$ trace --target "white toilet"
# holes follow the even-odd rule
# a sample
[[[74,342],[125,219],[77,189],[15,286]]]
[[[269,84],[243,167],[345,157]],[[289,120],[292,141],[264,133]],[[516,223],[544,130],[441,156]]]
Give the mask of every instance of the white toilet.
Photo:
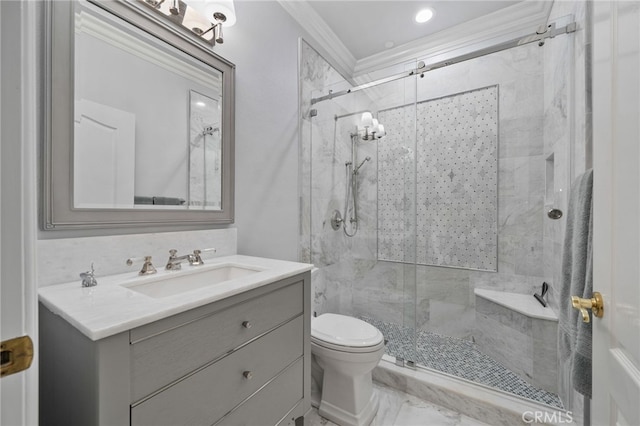
[[[362,426],[370,424],[378,411],[378,398],[372,387],[372,371],[381,359],[384,352],[384,337],[376,327],[353,317],[335,314],[323,314],[312,319],[311,326],[312,375],[319,392],[312,392],[312,405],[317,407],[320,415],[342,426]]]

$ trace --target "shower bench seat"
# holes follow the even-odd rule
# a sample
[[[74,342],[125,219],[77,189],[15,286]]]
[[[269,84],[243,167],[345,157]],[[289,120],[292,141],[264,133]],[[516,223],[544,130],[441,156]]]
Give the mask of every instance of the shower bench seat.
[[[537,387],[556,394],[558,387],[557,368],[557,314],[549,307],[544,307],[531,295],[475,288],[476,320],[474,336],[479,349],[522,377],[526,381]]]

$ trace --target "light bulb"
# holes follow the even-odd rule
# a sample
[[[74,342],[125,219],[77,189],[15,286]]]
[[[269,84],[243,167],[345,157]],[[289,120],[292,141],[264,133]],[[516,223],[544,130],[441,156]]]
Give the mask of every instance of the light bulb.
[[[419,23],[424,23],[428,21],[432,18],[434,14],[433,10],[432,10],[428,8],[420,10],[415,17],[415,21]]]
[[[366,128],[371,127],[373,118],[371,112],[364,112],[361,117],[361,125]]]
[[[206,17],[213,23],[217,23],[216,19],[214,18],[214,14],[219,13],[223,14],[226,18],[222,25],[226,28],[233,26],[236,22],[236,18],[235,9],[233,1],[218,0],[214,2],[207,2],[207,3],[204,9]]]
[[[226,19],[223,23],[224,28],[229,27],[235,24],[236,20],[235,8],[232,0],[184,0],[187,4],[195,9],[213,24],[217,24],[219,23],[214,17],[214,13],[222,13]]]

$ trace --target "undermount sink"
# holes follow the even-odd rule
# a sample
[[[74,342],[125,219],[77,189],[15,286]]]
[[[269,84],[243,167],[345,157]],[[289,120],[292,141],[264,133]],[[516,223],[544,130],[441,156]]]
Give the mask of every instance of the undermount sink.
[[[215,265],[202,270],[197,269],[186,271],[178,271],[159,276],[155,279],[147,280],[141,283],[128,283],[122,285],[130,290],[155,298],[161,298],[176,295],[185,292],[219,284],[260,272],[262,270],[240,265],[231,264]]]

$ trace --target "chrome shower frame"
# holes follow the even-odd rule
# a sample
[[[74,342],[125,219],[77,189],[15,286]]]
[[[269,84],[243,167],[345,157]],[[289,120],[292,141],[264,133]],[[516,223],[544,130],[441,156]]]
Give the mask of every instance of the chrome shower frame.
[[[530,35],[495,44],[491,46],[445,60],[427,64],[423,61],[420,61],[415,69],[397,74],[337,92],[330,91],[329,94],[311,99],[310,104],[313,105],[319,102],[332,99],[377,86],[382,84],[401,79],[418,75],[422,76],[427,72],[497,52],[534,42],[541,46],[545,44],[546,39],[553,38],[559,35],[572,33],[577,30],[577,25],[574,21],[562,27],[557,28],[555,23],[541,26],[536,32]]]

